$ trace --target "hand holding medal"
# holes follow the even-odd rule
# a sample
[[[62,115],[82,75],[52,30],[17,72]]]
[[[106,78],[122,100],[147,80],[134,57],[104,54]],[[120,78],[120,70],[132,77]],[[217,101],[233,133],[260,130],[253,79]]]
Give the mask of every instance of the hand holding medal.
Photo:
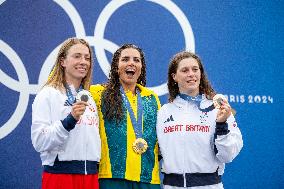
[[[220,109],[221,105],[222,107],[222,102],[226,100],[225,96],[221,94],[216,94],[213,98],[213,102],[214,106],[216,109]]]
[[[90,97],[90,93],[89,92],[85,90],[81,90],[76,96],[76,102],[81,101],[88,102]]]
[[[226,122],[227,118],[231,115],[232,111],[231,113],[231,108],[229,104],[224,95],[220,94],[216,94],[213,98],[213,103],[216,109],[218,109],[217,117],[216,118],[216,122]]]
[[[86,107],[87,105],[88,107],[88,103],[87,103],[90,98],[89,92],[85,90],[81,90],[76,96],[76,101],[72,106],[72,108],[71,113],[73,117],[77,120],[79,120],[81,115],[83,115],[85,111]]]

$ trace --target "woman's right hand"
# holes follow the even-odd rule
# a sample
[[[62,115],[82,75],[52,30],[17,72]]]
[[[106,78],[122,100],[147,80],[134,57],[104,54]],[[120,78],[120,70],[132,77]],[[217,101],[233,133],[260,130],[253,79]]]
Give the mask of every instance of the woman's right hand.
[[[87,105],[88,107],[88,103],[83,101],[77,101],[79,102],[75,102],[72,106],[72,108],[71,113],[73,117],[77,120],[79,120],[81,115],[83,115],[84,112],[86,108]]]
[[[231,111],[231,107],[226,99],[225,99],[221,101],[221,105],[219,109],[218,110],[217,115],[216,122],[221,122],[219,123],[226,122],[228,118],[231,114],[232,113]]]

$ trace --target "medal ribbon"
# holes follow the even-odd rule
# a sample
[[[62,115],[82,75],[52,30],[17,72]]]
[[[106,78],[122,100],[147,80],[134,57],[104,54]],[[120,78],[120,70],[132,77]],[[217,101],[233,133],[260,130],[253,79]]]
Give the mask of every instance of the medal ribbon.
[[[136,137],[136,139],[141,138],[142,138],[142,121],[143,105],[141,96],[139,90],[135,90],[137,91],[137,118],[136,120],[135,115],[133,109],[131,107],[129,100],[126,95],[124,90],[121,86],[120,89],[120,91],[122,95],[123,99],[123,101],[130,115],[130,117],[133,127]]]
[[[198,95],[195,97],[190,96],[185,94],[179,94],[180,97],[185,100],[189,102],[191,102],[197,105],[198,109],[203,112],[208,112],[213,110],[214,109],[214,105],[213,104],[210,106],[204,109],[201,109],[200,106],[202,99],[202,95]]]
[[[71,104],[75,103],[75,96],[73,94],[71,89],[67,83],[65,86],[66,90],[66,94],[68,99],[67,99],[70,104],[73,105]],[[81,91],[82,89],[83,91],[83,87],[81,84],[80,86],[76,92],[77,93]]]

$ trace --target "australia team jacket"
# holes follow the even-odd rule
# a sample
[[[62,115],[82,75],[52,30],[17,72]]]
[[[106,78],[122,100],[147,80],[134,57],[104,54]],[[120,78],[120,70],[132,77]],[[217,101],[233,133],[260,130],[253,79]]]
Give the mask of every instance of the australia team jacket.
[[[222,175],[225,167],[225,163],[231,162],[238,154],[243,146],[242,136],[233,115],[230,116],[225,123],[216,125],[216,121],[217,109],[212,108],[211,111],[203,111],[198,108],[196,103],[187,101],[177,96],[175,100],[171,103],[166,104],[159,110],[157,124],[157,133],[159,146],[163,159],[162,172],[169,174],[172,173],[180,174],[189,173],[215,173],[218,169],[218,174]],[[212,100],[205,99],[205,95],[202,95],[202,100],[200,106],[201,109],[205,109],[212,105]]]
[[[103,105],[101,100],[104,89],[102,85],[91,86],[90,91],[98,107],[100,122],[100,131],[102,142],[102,157],[99,168],[99,178],[116,178],[148,183],[155,184],[160,184],[159,172],[158,149],[156,130],[156,121],[158,109],[160,108],[160,102],[156,94],[152,91],[140,85],[136,85],[140,89],[143,106],[143,138],[148,142],[148,148],[146,152],[141,155],[135,153],[132,148],[132,145],[136,138],[130,117],[128,112],[124,107],[124,116],[122,121],[118,125],[115,121],[105,120],[102,110]],[[131,92],[126,92],[126,95],[130,102],[135,114],[137,114],[137,103],[132,103],[137,101],[137,95],[133,96]]]
[[[32,143],[36,151],[40,152],[40,156],[42,161],[42,165],[53,166],[56,158],[60,161],[70,161],[74,160],[85,161],[100,161],[101,153],[101,142],[99,134],[99,120],[96,105],[92,98],[90,97],[88,102],[89,106],[87,106],[84,113],[73,129],[69,131],[62,125],[62,121],[71,113],[71,106],[67,100],[67,96],[60,91],[52,87],[44,87],[37,95],[32,106],[32,118],[31,135]],[[87,174],[86,170],[84,170],[85,174]]]

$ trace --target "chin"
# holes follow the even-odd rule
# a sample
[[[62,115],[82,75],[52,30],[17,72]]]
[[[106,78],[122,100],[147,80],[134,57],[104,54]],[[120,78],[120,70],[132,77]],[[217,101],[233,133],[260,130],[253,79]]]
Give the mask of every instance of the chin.
[[[190,87],[185,90],[190,93],[196,93],[194,92],[199,91],[199,88],[194,87]]]
[[[125,80],[122,82],[128,85],[136,85],[136,82],[138,81],[132,80]]]
[[[134,83],[135,82],[136,83],[138,79],[136,78],[126,78],[126,80],[125,81],[130,83]]]
[[[198,89],[198,87],[194,86],[188,86],[187,85],[186,90],[190,91],[194,91]]]
[[[85,75],[81,75],[76,77],[79,79],[82,80],[87,76]]]

